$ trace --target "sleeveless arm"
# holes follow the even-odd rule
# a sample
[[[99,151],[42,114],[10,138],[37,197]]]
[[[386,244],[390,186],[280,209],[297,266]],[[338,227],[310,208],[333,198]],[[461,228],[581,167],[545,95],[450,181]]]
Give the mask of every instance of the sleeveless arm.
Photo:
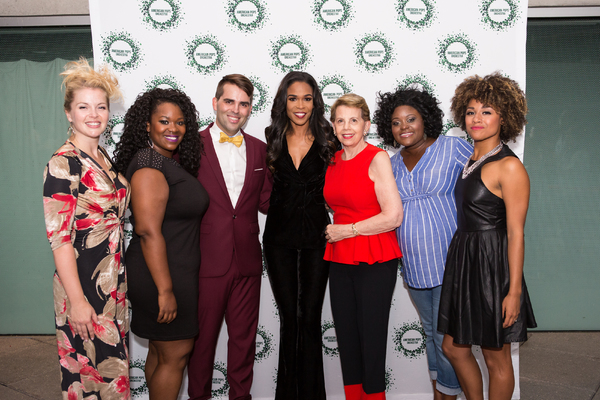
[[[166,245],[162,232],[162,226],[169,195],[169,188],[166,178],[160,170],[152,168],[141,168],[134,172],[131,178],[131,205],[133,214],[135,218],[135,232],[140,238],[141,249],[148,268],[158,291],[159,312],[157,322],[162,323],[168,323],[175,319],[177,312],[177,304],[173,292],[172,282],[169,270]]]
[[[369,167],[369,176],[374,183],[376,197],[381,209],[380,213],[369,218],[355,223],[355,228],[361,235],[366,236],[378,234],[391,231],[400,226],[403,216],[403,211],[402,204],[392,170],[391,163],[389,157],[385,151],[381,151],[376,154]],[[326,229],[326,234],[329,242],[333,243],[348,238],[356,236],[352,229],[352,224],[329,224]]]
[[[528,175],[522,163],[515,157],[506,157],[501,163],[499,182],[503,199],[506,207],[508,250],[508,256],[510,283],[509,292],[503,301],[502,308],[504,318],[503,327],[508,327],[514,324],[520,312],[520,302],[522,283],[524,256],[524,229],[530,194],[530,184]]]

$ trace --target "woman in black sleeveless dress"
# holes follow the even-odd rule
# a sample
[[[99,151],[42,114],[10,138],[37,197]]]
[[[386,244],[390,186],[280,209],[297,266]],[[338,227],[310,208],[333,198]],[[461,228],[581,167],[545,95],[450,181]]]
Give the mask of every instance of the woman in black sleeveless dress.
[[[458,179],[455,190],[458,228],[450,245],[443,282],[439,313],[438,328],[444,334],[443,349],[453,366],[468,400],[483,400],[483,387],[481,373],[471,351],[471,345],[480,345],[489,373],[489,399],[511,399],[514,388],[514,375],[511,356],[511,342],[526,341],[527,328],[537,327],[523,275],[524,247],[524,228],[529,198],[529,178],[523,165],[505,143],[515,139],[523,130],[527,108],[524,94],[515,81],[495,73],[482,78],[478,76],[469,77],[459,85],[452,100],[451,108],[455,121],[474,139],[474,152]]]
[[[132,333],[149,340],[149,351],[145,366],[145,374],[151,399],[177,399],[184,371],[199,328],[197,316],[198,296],[198,275],[200,263],[199,230],[201,219],[208,206],[208,194],[197,179],[201,150],[201,142],[197,130],[196,109],[187,95],[172,89],[154,89],[139,96],[126,114],[124,132],[116,150],[116,164],[130,181],[132,189],[131,216],[134,233],[126,253],[126,263],[130,290],[129,295],[132,306]],[[177,161],[172,157],[176,152],[179,156]]]
[[[321,344],[321,313],[329,272],[329,262],[323,260],[325,245],[324,229],[330,222],[323,198],[323,188],[326,169],[335,151],[332,129],[324,116],[324,103],[316,81],[309,73],[293,71],[284,77],[278,89],[271,113],[271,125],[265,129],[267,144],[267,163],[273,174],[274,181],[263,239],[264,250],[268,273],[274,297],[279,310],[280,326],[279,360],[275,400],[294,400],[303,399],[322,400],[326,399]]]

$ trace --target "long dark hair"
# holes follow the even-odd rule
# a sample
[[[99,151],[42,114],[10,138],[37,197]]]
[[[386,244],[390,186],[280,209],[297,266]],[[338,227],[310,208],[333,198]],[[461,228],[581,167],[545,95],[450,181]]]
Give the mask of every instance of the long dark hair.
[[[138,96],[134,103],[128,110],[125,116],[123,134],[117,144],[114,154],[116,169],[125,175],[130,162],[138,151],[149,146],[148,134],[146,127],[156,109],[160,104],[169,103],[177,105],[183,113],[186,127],[186,132],[177,149],[180,165],[188,172],[196,177],[200,163],[200,155],[203,150],[203,146],[198,132],[197,111],[190,98],[184,93],[178,90],[155,88]]]
[[[308,84],[312,88],[313,102],[313,108],[309,123],[309,127],[315,141],[318,145],[319,153],[320,158],[328,165],[332,162],[332,158],[336,150],[336,146],[332,128],[325,117],[325,108],[323,99],[317,83],[311,75],[305,72],[299,71],[290,71],[283,79],[280,84],[275,97],[271,111],[271,125],[265,128],[265,135],[267,143],[267,165],[272,172],[275,172],[274,163],[280,156],[282,152],[283,145],[289,125],[289,119],[287,115],[287,95],[288,89],[294,82],[303,82]]]

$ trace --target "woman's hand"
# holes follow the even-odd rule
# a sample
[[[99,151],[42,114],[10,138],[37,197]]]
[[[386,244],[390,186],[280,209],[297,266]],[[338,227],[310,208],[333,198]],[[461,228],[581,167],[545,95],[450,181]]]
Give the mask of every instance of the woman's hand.
[[[75,303],[71,302],[70,311],[70,315],[68,315],[69,323],[75,334],[80,336],[84,341],[88,341],[88,339],[94,340],[94,325],[99,323],[97,315],[93,307],[85,300]]]
[[[172,291],[168,291],[164,293],[159,293],[158,298],[159,311],[157,321],[159,323],[169,323],[173,321],[176,317],[177,313],[177,304],[176,299]]]
[[[503,327],[503,328],[507,328],[513,325],[516,321],[519,315],[520,311],[520,295],[513,294],[509,293],[504,299],[502,303]]]
[[[70,305],[67,317],[69,324],[75,335],[79,335],[84,341],[95,338],[93,323],[97,324],[99,321],[96,313],[85,297],[79,277],[75,253],[74,249],[71,243],[67,243],[53,250],[53,255],[58,276],[67,296]]]
[[[502,304],[503,319],[503,327],[506,328],[514,324],[520,312],[520,300],[522,285],[524,254],[524,229],[529,200],[530,188],[529,177],[522,163],[516,157],[506,157],[496,164],[496,169],[489,168],[489,172],[494,172],[498,180],[497,186],[492,188],[501,190],[500,194],[504,201],[506,209],[507,227],[507,251],[509,270],[509,291]],[[484,176],[482,169],[482,180]]]
[[[347,238],[353,237],[355,236],[353,232],[350,224],[328,224],[325,230],[325,236],[326,240],[330,243],[334,243]]]

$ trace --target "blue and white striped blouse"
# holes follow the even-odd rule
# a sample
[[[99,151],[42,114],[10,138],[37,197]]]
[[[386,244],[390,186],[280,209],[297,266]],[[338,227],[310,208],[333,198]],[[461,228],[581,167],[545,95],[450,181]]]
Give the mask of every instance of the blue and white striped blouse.
[[[403,204],[404,216],[402,224],[397,230],[398,241],[403,254],[404,278],[407,285],[413,288],[432,288],[442,284],[444,268],[449,244],[457,227],[456,218],[456,204],[454,194],[455,182],[473,151],[473,147],[461,138],[440,135],[436,141],[428,148],[411,172],[408,171],[399,151],[391,158],[392,166],[398,189]]]

